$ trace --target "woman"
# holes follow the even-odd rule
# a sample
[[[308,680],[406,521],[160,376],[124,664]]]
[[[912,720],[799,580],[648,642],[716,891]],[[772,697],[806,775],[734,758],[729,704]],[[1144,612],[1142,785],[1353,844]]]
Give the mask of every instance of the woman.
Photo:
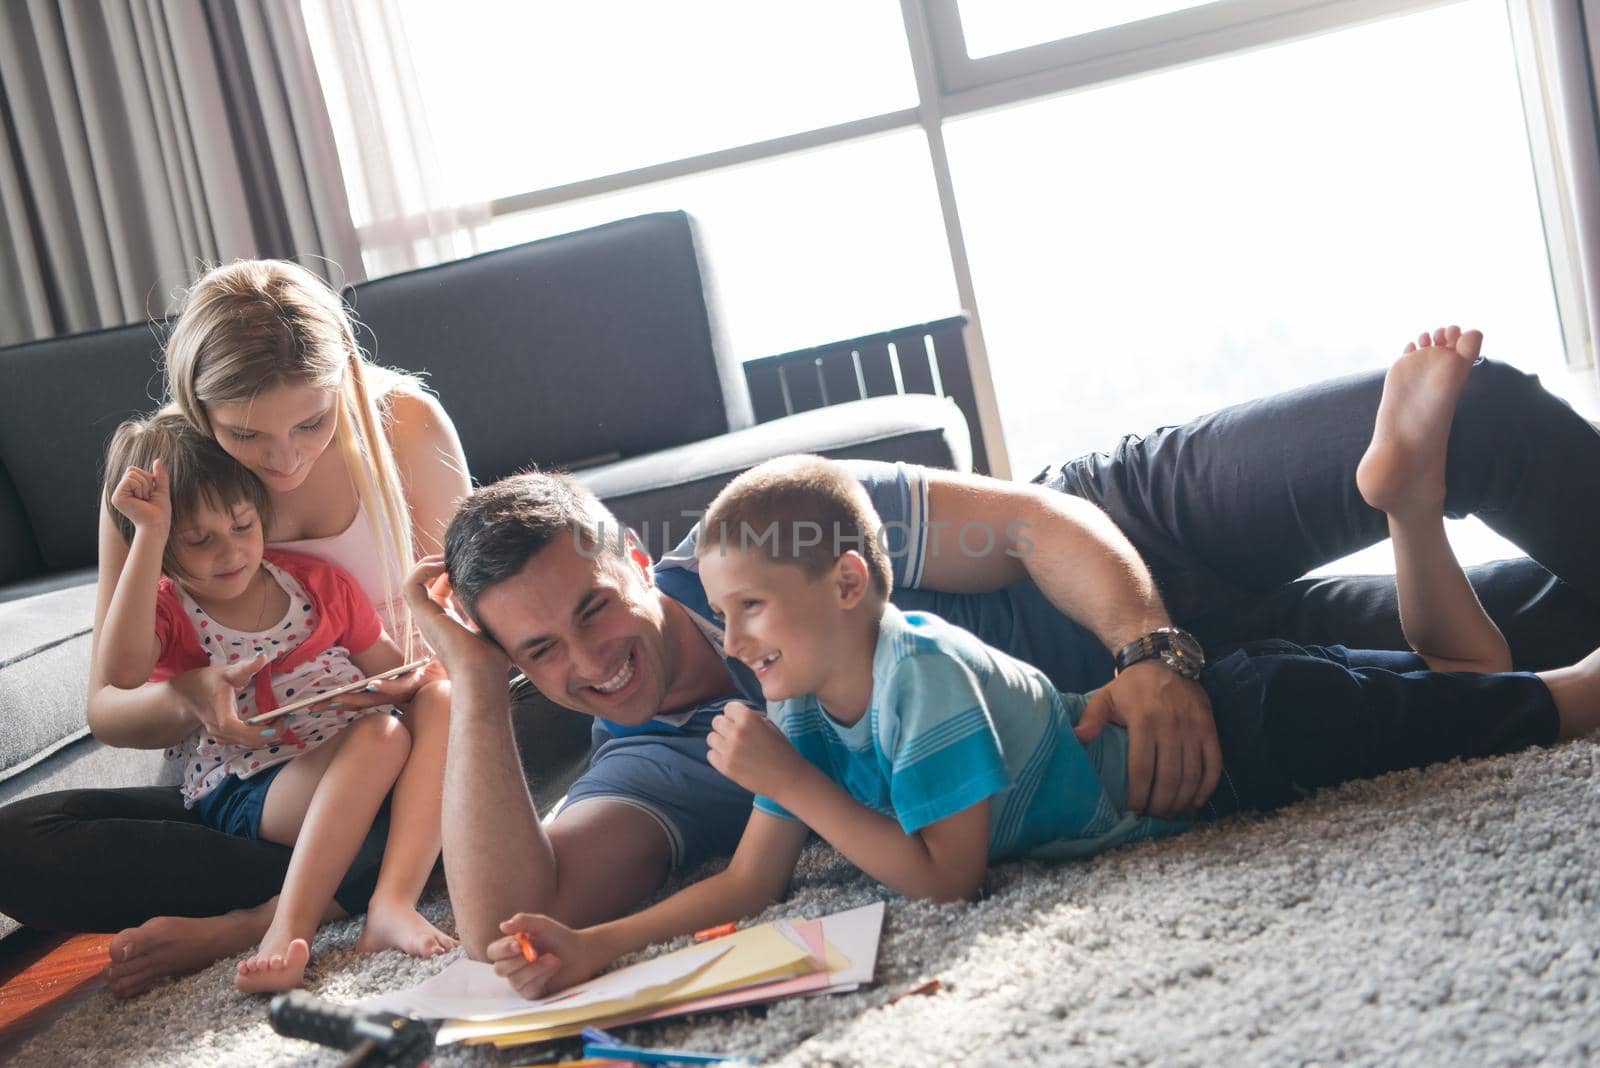
[[[354,574],[389,630],[408,648],[416,643],[398,590],[416,555],[437,551],[450,515],[470,484],[456,430],[442,407],[409,376],[377,367],[363,358],[340,297],[309,270],[284,261],[245,261],[210,270],[193,285],[167,344],[166,373],[169,402],[263,481],[272,501],[269,545],[324,557]],[[111,943],[110,987],[121,996],[137,993],[162,976],[189,970],[255,945],[267,928],[290,853],[283,847],[209,831],[186,812],[175,788],[58,791],[0,809],[0,839],[27,870],[10,872],[3,911],[26,923],[54,929],[120,930]],[[239,718],[235,694],[260,662],[188,671],[168,681],[120,691],[91,672],[87,720],[94,735],[109,746],[163,748],[201,727],[221,742],[260,746],[271,726],[250,727]],[[448,711],[448,680],[434,667],[378,685],[373,693],[340,698],[345,708],[390,702],[406,707],[406,726],[440,756],[426,788],[438,790]],[[387,821],[380,818],[325,919],[368,907]],[[127,545],[101,508],[96,635],[127,556]],[[404,944],[407,934],[369,928],[359,949]],[[424,840],[439,849],[437,824]]]

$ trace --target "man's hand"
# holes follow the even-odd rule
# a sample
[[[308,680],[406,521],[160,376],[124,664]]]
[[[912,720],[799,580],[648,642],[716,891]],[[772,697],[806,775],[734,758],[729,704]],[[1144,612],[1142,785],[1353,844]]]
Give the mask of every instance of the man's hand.
[[[134,466],[129,467],[113,491],[111,503],[114,508],[131,522],[137,531],[148,530],[164,542],[169,532],[171,523],[171,504],[168,473],[164,460],[157,458],[150,471]]]
[[[503,680],[510,669],[510,662],[505,653],[485,637],[468,629],[446,612],[445,604],[451,593],[442,555],[430,555],[420,560],[405,582],[404,595],[414,621],[449,677],[455,680],[464,680],[479,673],[492,674]]]
[[[711,734],[707,736],[708,760],[712,767],[750,792],[773,797],[793,778],[796,763],[808,766],[779,728],[764,715],[744,702],[730,700],[713,720]]]
[[[486,959],[523,997],[536,999],[591,978],[614,959],[596,937],[588,931],[574,930],[546,916],[519,913],[500,924],[500,930],[507,935],[486,945]],[[528,961],[516,936],[519,932],[525,934],[537,955],[533,962]]]
[[[1129,737],[1127,805],[1131,811],[1162,818],[1179,818],[1190,814],[1212,795],[1222,771],[1222,760],[1209,700],[1203,688],[1153,660],[1134,664],[1091,695],[1075,734],[1081,743],[1096,738],[1108,721],[1127,727]]]

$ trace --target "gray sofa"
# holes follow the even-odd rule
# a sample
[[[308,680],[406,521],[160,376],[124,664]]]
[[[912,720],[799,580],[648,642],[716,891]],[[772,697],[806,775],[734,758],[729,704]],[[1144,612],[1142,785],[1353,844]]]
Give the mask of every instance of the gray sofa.
[[[718,339],[715,297],[690,218],[681,212],[649,215],[357,285],[346,296],[359,317],[361,341],[379,362],[423,373],[453,416],[475,481],[490,482],[532,463],[570,467],[658,552],[688,531],[685,512],[700,508],[735,474],[762,459],[792,451],[912,461],[957,469],[971,468],[972,450],[966,419],[946,397],[907,394],[856,400],[755,424],[744,376]],[[0,743],[0,804],[45,791],[75,787],[141,785],[164,780],[160,752],[108,749],[87,735],[83,709],[94,593],[96,518],[102,449],[119,420],[155,407],[161,395],[161,324],[142,324],[0,349]],[[588,721],[552,708],[522,724],[525,736],[558,733],[568,745],[585,745]]]

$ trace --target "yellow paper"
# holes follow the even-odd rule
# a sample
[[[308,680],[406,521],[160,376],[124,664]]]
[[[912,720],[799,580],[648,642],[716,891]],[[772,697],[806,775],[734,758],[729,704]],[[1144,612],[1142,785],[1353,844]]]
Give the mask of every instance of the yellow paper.
[[[644,991],[632,998],[563,1009],[554,1007],[487,1021],[448,1021],[439,1035],[440,1044],[461,1040],[501,1044],[505,1037],[531,1032],[554,1038],[556,1029],[579,1027],[604,1018],[620,1016],[790,976],[808,974],[818,967],[809,953],[767,923],[720,938],[717,943],[727,951],[703,967],[678,980]],[[520,1037],[514,1044],[530,1041]]]
[[[534,1043],[552,1041],[577,1035],[587,1026],[609,1027],[613,1021],[621,1023],[633,1022],[637,1017],[637,1012],[629,1013],[620,1013],[576,1023],[551,1027],[537,1027],[467,1040],[468,1044],[492,1043],[498,1050]],[[831,942],[824,941],[824,952],[827,970],[831,973],[850,967],[850,960]],[[806,970],[794,974],[809,974]],[[777,975],[774,980],[785,978]]]

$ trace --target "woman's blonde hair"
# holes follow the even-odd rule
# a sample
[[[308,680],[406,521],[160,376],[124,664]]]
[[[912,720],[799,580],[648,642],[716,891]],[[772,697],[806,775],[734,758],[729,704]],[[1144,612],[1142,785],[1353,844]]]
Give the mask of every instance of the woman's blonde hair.
[[[371,364],[356,343],[351,317],[339,295],[319,277],[296,263],[279,260],[250,260],[211,268],[191,286],[166,345],[165,360],[169,400],[194,426],[215,438],[206,405],[248,402],[260,392],[287,384],[337,391],[336,435],[379,547],[386,595],[396,592],[415,559],[409,512],[398,469],[383,426],[390,408],[383,401],[399,389],[421,388],[415,377]],[[404,621],[403,649],[412,645],[411,621],[401,601],[390,605]]]

